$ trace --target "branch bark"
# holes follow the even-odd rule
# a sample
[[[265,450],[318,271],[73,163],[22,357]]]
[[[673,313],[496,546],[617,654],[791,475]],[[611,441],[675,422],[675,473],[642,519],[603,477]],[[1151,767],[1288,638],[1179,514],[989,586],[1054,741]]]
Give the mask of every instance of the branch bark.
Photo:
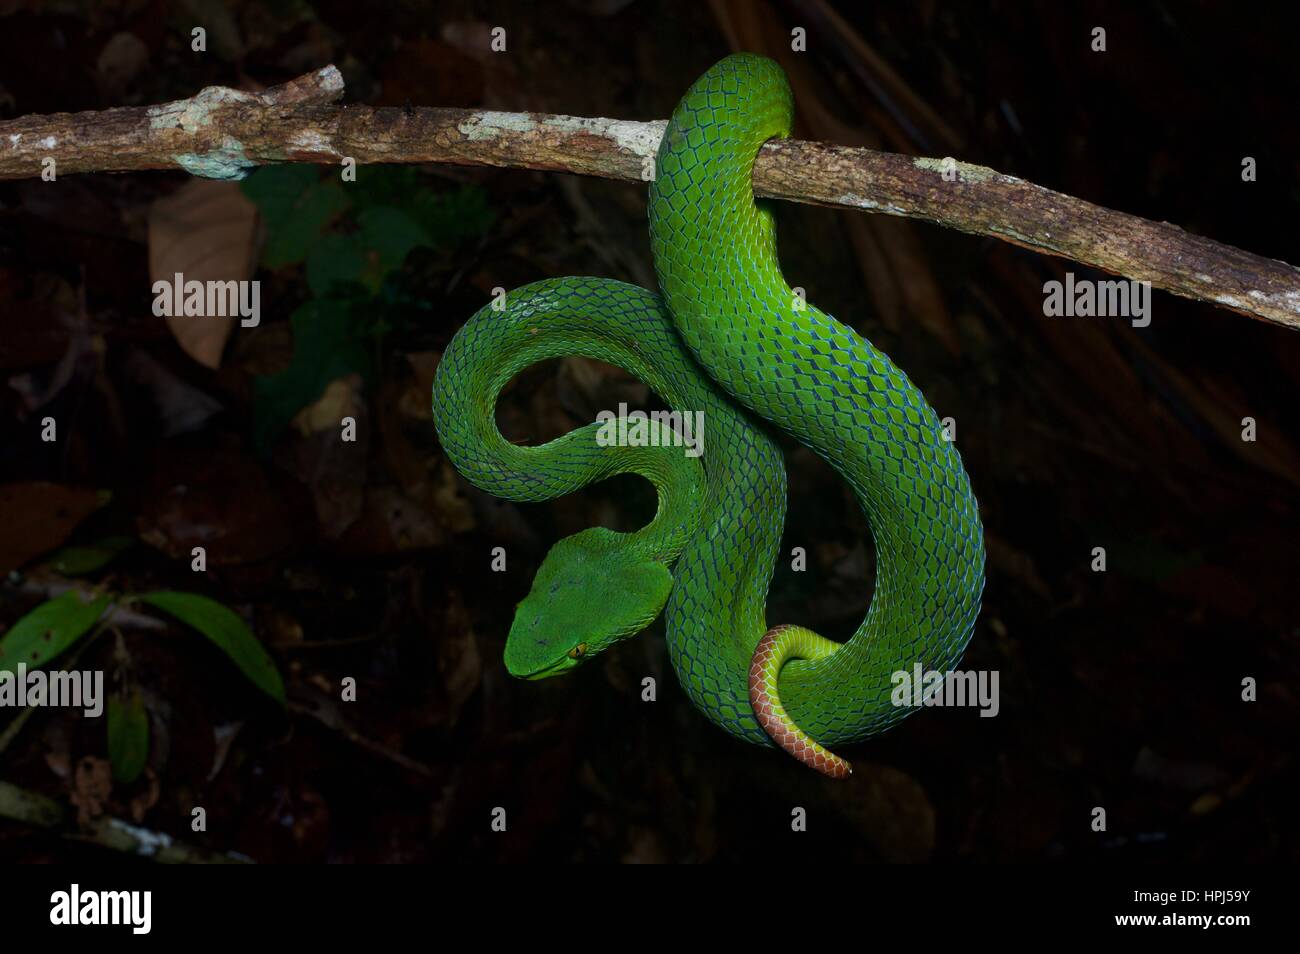
[[[250,859],[237,855],[213,852],[173,839],[168,835],[143,828],[111,816],[100,816],[83,827],[77,827],[71,820],[72,813],[56,800],[0,780],[0,817],[35,827],[50,830],[67,839],[88,842],[110,849],[161,863],[246,864]]]
[[[343,80],[336,67],[330,66],[257,94],[210,86],[189,99],[156,106],[25,117],[0,123],[0,180],[40,176],[45,159],[54,159],[58,174],[176,168],[212,178],[241,178],[253,166],[282,162],[441,163],[534,169],[641,182],[648,176],[666,123],[445,108],[378,108],[334,104],[343,94]],[[946,162],[815,142],[787,140],[766,143],[756,160],[753,179],[758,196],[916,218],[1055,255],[1271,323],[1300,329],[1300,269],[1159,223],[1112,210],[976,165]]]

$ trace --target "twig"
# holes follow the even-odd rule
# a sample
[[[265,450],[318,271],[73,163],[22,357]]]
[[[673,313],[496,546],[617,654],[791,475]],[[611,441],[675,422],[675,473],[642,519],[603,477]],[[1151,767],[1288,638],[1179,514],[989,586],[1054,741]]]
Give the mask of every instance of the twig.
[[[67,820],[70,813],[56,800],[0,780],[0,816],[36,827],[54,830],[62,837],[72,840],[82,841],[163,863],[199,863],[214,864],[247,863],[251,860],[239,855],[213,852],[177,841],[165,834],[149,830],[110,816],[100,816],[83,829],[67,826]]]
[[[18,584],[6,583],[3,588],[29,595],[40,595],[50,599],[56,598],[71,590],[77,592],[84,602],[88,602],[95,595],[88,586],[59,579],[24,577]],[[115,603],[108,610],[103,619],[105,623],[130,629],[149,630],[167,630],[168,624],[162,620]]]
[[[339,733],[348,741],[367,751],[404,769],[425,777],[431,777],[434,773],[431,767],[366,737],[351,727],[334,710],[315,705],[309,705],[292,701],[287,704],[290,711],[310,717],[326,727]]]
[[[19,734],[36,711],[36,706],[27,706],[16,715],[0,734],[0,754],[2,754]]]
[[[268,644],[271,648],[282,651],[329,649],[348,647],[374,642],[378,637],[378,633],[359,636],[333,639],[309,640],[278,640],[272,641]]]
[[[24,117],[0,123],[0,179],[36,177],[53,158],[58,174],[179,168],[206,177],[239,179],[253,166],[275,163],[443,163],[537,169],[640,182],[655,154],[666,123],[445,108],[381,108],[330,105],[344,93],[341,74],[330,66],[257,94],[210,86],[192,98],[158,106]],[[1300,329],[1300,269],[1189,233],[1173,226],[1110,210],[980,166],[814,142],[787,140],[766,143],[755,162],[753,184],[759,196],[829,206],[848,207],[920,219],[1062,257],[1275,324]]]

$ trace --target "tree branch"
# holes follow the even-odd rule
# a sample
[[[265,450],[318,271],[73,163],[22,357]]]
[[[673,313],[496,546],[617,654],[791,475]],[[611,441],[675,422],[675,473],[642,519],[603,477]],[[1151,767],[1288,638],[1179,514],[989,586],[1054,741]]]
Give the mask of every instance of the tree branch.
[[[178,168],[210,178],[241,178],[253,166],[280,162],[443,163],[537,169],[640,182],[650,168],[666,123],[443,108],[381,108],[330,105],[343,95],[343,78],[330,66],[257,94],[210,86],[192,98],[158,106],[24,117],[0,123],[0,180],[39,176],[45,159],[54,159],[58,174]],[[925,220],[1065,258],[1275,324],[1300,329],[1300,269],[1159,223],[1111,210],[979,166],[946,162],[823,143],[788,140],[766,143],[754,165],[754,188],[759,196],[829,206],[848,207]]]
[[[174,839],[165,834],[148,830],[111,816],[100,816],[83,827],[77,827],[70,821],[71,813],[56,800],[0,780],[0,817],[36,827],[51,830],[67,839],[88,842],[117,851],[166,864],[170,863],[243,864],[251,860],[243,856],[209,851]]]

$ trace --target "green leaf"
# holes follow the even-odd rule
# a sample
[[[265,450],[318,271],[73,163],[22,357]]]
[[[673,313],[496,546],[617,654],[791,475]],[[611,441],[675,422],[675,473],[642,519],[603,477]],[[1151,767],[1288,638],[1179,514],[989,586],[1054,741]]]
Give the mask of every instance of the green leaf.
[[[347,190],[357,209],[364,210],[377,206],[388,206],[399,208],[417,223],[435,246],[451,247],[467,239],[482,235],[494,220],[485,191],[476,186],[464,186],[452,192],[440,193],[429,187],[428,180],[411,166],[368,166],[359,173],[357,181]]]
[[[485,234],[494,219],[485,191],[475,186],[467,186],[445,195],[423,190],[413,202],[411,213],[439,247],[453,247],[467,240]]]
[[[335,179],[321,180],[316,169],[311,166],[288,164],[261,167],[241,184],[245,195],[259,207],[266,229],[266,242],[262,256],[262,263],[271,269],[301,263],[320,239],[326,226],[351,204]]]
[[[322,297],[328,294],[333,286],[354,283],[362,283],[366,265],[364,253],[359,241],[353,235],[333,234],[325,236],[313,247],[306,260],[306,275],[309,286],[314,294]]]
[[[78,576],[94,572],[102,568],[110,562],[119,554],[133,545],[135,539],[125,536],[110,536],[85,546],[69,546],[56,553],[51,559],[51,567],[57,572],[65,576]]]
[[[366,282],[373,293],[378,290],[388,272],[401,266],[411,250],[417,247],[430,247],[433,243],[423,227],[402,210],[392,207],[378,206],[363,210],[358,217],[362,246],[368,252],[373,252],[375,266],[368,270]]]
[[[161,591],[139,596],[140,601],[166,612],[202,633],[229,657],[251,682],[282,705],[286,702],[283,682],[274,662],[240,616],[222,604],[201,595],[186,593]]]
[[[125,701],[115,692],[108,701],[107,712],[107,734],[108,750],[114,781],[126,784],[133,782],[139,777],[147,762],[150,740],[148,719],[139,689],[134,687]]]
[[[371,375],[372,360],[363,331],[352,318],[352,302],[333,298],[321,298],[306,302],[290,316],[294,331],[294,353],[289,367],[281,373],[256,379],[254,387],[254,420],[255,444],[265,451],[297,412],[320,397],[327,385],[337,378],[359,371],[367,380]]]
[[[29,668],[42,666],[66,650],[78,640],[94,625],[110,602],[108,596],[101,596],[89,602],[83,602],[78,592],[70,590],[59,597],[41,604],[16,622],[0,639],[0,671],[16,672],[18,663],[26,663]]]
[[[378,206],[363,210],[357,217],[359,230],[353,233],[337,233],[323,236],[308,253],[306,263],[307,281],[315,295],[324,296],[337,291],[337,285],[360,284],[372,296],[379,291],[389,273],[401,267],[410,251],[417,247],[431,247],[433,243],[423,227],[407,213],[397,208]]]
[[[259,167],[240,183],[240,187],[247,198],[259,207],[268,226],[282,221],[288,217],[299,196],[309,187],[319,181],[319,174],[314,166],[303,164],[284,164]]]
[[[369,165],[358,171],[357,181],[350,186],[349,193],[353,197],[357,207],[362,209],[378,205],[405,205],[424,192],[422,178],[416,169],[408,165]]]

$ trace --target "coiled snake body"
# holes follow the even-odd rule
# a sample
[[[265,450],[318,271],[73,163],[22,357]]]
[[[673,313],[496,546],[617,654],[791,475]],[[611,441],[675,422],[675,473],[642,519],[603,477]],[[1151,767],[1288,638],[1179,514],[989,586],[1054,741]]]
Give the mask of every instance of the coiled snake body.
[[[819,771],[840,778],[849,764],[824,748],[860,740],[897,722],[912,710],[891,701],[896,671],[947,670],[959,660],[974,625],[984,581],[984,548],[977,506],[957,451],[921,393],[889,359],[858,334],[795,295],[780,274],[771,211],[754,200],[750,172],[761,144],[790,132],[793,102],[785,77],[775,62],[740,53],[718,63],[692,86],[674,112],[661,145],[648,201],[652,249],[662,297],[622,282],[593,278],[548,279],[508,293],[504,310],[482,309],[456,334],[440,362],[433,389],[433,416],[444,450],[465,478],[489,493],[519,501],[547,500],[611,475],[633,471],[650,479],[658,491],[659,510],[647,526],[627,535],[596,527],[559,541],[548,554],[515,617],[506,647],[506,666],[517,677],[540,678],[558,674],[646,627],[663,609],[671,661],[691,701],[716,724],[747,742],[778,745]],[[764,604],[783,530],[786,482],[782,453],[755,418],[782,429],[820,454],[851,484],[871,526],[877,557],[877,583],[868,613],[849,642],[840,645],[799,626],[767,626]],[[518,371],[543,359],[578,354],[618,365],[644,381],[675,411],[704,413],[703,457],[693,459],[679,446],[609,446],[595,422],[536,448],[510,445],[495,427],[494,408],[500,391]]]

